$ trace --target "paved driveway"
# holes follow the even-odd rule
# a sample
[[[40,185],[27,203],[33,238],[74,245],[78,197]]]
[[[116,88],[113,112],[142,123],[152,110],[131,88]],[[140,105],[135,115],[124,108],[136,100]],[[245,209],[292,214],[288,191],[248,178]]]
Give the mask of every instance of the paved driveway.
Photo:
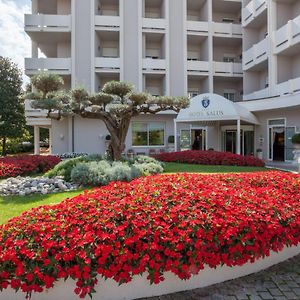
[[[211,286],[207,288],[203,288],[190,291],[173,294],[157,297],[142,299],[145,300],[274,300],[300,300],[300,254],[298,256],[264,271],[238,279],[233,280],[223,283]]]

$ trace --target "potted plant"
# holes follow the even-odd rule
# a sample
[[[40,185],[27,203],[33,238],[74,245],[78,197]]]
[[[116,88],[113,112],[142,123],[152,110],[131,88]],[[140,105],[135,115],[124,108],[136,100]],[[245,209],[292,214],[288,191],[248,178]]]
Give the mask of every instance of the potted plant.
[[[296,133],[298,134],[293,135],[292,140],[291,140],[293,144],[295,149],[300,149],[300,133]]]
[[[263,159],[263,153],[262,149],[259,148],[256,150],[257,158],[262,159]]]

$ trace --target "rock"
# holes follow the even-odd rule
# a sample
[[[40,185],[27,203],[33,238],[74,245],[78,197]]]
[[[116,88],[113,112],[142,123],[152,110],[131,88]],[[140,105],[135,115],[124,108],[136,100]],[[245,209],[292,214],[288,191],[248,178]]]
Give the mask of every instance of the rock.
[[[42,189],[41,192],[41,194],[45,195],[48,194],[48,190],[46,189]]]
[[[35,187],[38,186],[38,182],[39,181],[35,180],[31,182],[31,186]]]
[[[50,179],[46,177],[38,177],[34,178],[26,177],[8,178],[0,183],[0,195],[4,196],[13,195],[18,195],[23,196],[33,194],[43,194],[45,195],[51,193],[61,192],[69,190],[74,190],[78,188],[78,185],[73,183],[65,182],[61,176],[57,177]]]

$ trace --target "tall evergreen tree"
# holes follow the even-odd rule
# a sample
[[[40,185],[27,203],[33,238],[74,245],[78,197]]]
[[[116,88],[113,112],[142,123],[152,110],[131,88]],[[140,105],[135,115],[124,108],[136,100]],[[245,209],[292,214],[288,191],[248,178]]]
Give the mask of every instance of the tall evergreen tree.
[[[21,137],[22,135],[25,124],[24,108],[24,104],[21,98],[22,86],[21,72],[16,65],[8,58],[0,56],[0,138],[2,145],[2,155],[6,155],[6,143],[8,138],[14,138]]]

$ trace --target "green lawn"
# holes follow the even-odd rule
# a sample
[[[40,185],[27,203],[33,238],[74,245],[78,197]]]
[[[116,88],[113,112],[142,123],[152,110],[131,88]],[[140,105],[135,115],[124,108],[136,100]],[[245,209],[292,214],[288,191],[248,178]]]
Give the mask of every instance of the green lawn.
[[[82,190],[78,191],[75,191],[56,194],[44,195],[40,195],[36,194],[36,195],[22,197],[18,196],[0,197],[0,224],[4,223],[13,217],[20,215],[21,213],[34,207],[45,205],[52,205],[58,203],[67,198],[73,197],[81,193]]]
[[[258,167],[251,167],[229,166],[224,166],[216,165],[218,166],[210,165],[198,165],[194,164],[174,163],[165,163],[165,173],[176,173],[180,172],[201,173],[230,173],[249,172],[262,171],[266,171],[269,169]]]

